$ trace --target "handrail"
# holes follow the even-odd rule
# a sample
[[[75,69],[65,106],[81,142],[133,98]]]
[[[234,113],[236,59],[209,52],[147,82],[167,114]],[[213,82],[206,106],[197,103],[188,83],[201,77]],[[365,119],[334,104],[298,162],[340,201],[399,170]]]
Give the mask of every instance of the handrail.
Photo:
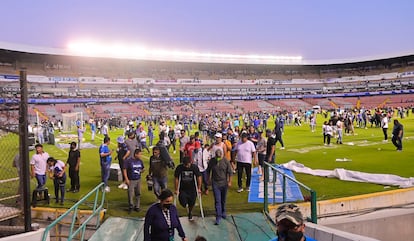
[[[268,205],[269,205],[268,195],[269,177],[269,171],[273,171],[273,178],[272,183],[273,189],[273,204],[275,203],[276,183],[276,177],[278,173],[282,175],[283,179],[282,180],[282,197],[283,203],[286,203],[286,187],[287,183],[286,179],[288,179],[303,187],[305,189],[310,192],[311,196],[311,217],[310,221],[316,224],[317,220],[316,191],[312,190],[312,189],[291,177],[287,175],[281,170],[272,164],[264,161],[264,172],[263,170],[264,176],[264,211],[267,216],[272,220],[272,218],[270,217]]]
[[[73,213],[72,219],[68,236],[67,240],[69,241],[73,239],[77,235],[81,232],[81,241],[84,240],[84,237],[87,224],[97,215],[96,228],[100,225],[99,213],[103,209],[104,205],[105,195],[105,191],[103,191],[104,183],[102,182],[93,189],[64,213],[60,216],[54,221],[46,227],[42,237],[42,241],[46,241],[48,236],[49,231],[60,222],[64,218],[72,213]],[[77,215],[79,210],[79,206],[84,203],[87,199],[95,194],[94,203],[91,215],[81,224],[79,226],[76,230],[74,230],[75,226],[75,222],[77,221]],[[101,200],[98,207],[98,200],[100,191],[102,193]]]

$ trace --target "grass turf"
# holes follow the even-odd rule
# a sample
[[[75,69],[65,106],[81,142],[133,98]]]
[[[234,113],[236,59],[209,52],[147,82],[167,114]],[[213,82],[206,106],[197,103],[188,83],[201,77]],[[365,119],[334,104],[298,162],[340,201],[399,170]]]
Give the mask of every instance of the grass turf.
[[[382,129],[374,127],[362,128],[355,128],[355,135],[351,136],[343,135],[343,145],[334,144],[327,148],[323,144],[321,125],[325,119],[318,114],[317,122],[318,126],[316,132],[311,132],[308,124],[304,123],[300,126],[285,126],[284,139],[286,150],[279,150],[281,144],[277,143],[277,152],[276,163],[283,163],[294,160],[314,169],[331,169],[340,168],[371,173],[395,174],[404,177],[412,177],[414,173],[414,163],[412,159],[413,154],[414,120],[412,116],[399,120],[404,126],[403,152],[397,152],[391,141],[392,122],[390,123],[388,132],[389,136],[389,143],[382,142],[383,138]],[[397,188],[373,184],[341,181],[333,178],[327,178],[295,173],[297,179],[317,192],[317,199],[322,200],[383,191]],[[97,135],[94,143],[97,148],[81,149],[81,168],[80,173],[81,191],[77,193],[67,193],[65,206],[69,207],[100,182],[100,171],[98,147],[102,142],[102,135]],[[128,214],[127,191],[116,188],[120,182],[110,181],[111,192],[106,195],[106,206],[110,216],[125,216],[140,217],[144,216],[147,207],[156,201],[154,194],[146,189],[146,183],[144,179],[142,183],[141,206],[141,212]],[[233,183],[228,193],[227,203],[228,213],[259,211],[263,209],[263,204],[252,204],[247,202],[247,192],[237,193],[237,174],[233,178]],[[60,149],[53,145],[46,144],[43,149],[52,156],[66,162],[68,149]],[[17,134],[12,137],[2,137],[2,148],[10,153],[17,152],[16,146],[9,143],[18,143]],[[206,215],[214,215],[214,200],[212,192],[207,196],[203,196],[203,207]],[[123,130],[117,129],[110,132],[112,149],[116,149],[116,137],[123,134]],[[0,165],[10,167],[6,169],[11,170],[12,154],[0,159]],[[173,190],[173,170],[169,171],[168,187]],[[143,157],[147,173],[149,156],[144,149]],[[179,157],[178,151],[174,154],[170,152],[177,165]],[[47,184],[49,190],[53,190],[53,182],[48,179]],[[351,160],[346,162],[337,162],[336,158],[345,158]],[[90,142],[90,134],[88,131],[85,135],[85,142]],[[179,206],[179,211],[183,216],[187,212]],[[196,207],[193,214],[197,214],[199,209]],[[273,127],[271,118],[268,123]],[[69,178],[65,186],[69,187]],[[332,143],[337,141],[333,138]],[[32,186],[36,183],[32,181]]]

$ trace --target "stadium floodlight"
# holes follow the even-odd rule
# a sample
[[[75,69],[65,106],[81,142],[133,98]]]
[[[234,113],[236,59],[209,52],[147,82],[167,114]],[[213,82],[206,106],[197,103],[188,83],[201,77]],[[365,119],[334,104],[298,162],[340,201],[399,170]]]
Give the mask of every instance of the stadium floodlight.
[[[228,63],[233,64],[302,64],[302,56],[286,56],[264,55],[258,55],[254,54],[246,55],[235,54],[213,53],[203,53],[191,51],[172,50],[160,49],[151,49],[143,46],[118,43],[112,44],[106,44],[89,41],[79,41],[75,42],[72,42],[67,46],[68,54],[72,55],[90,57],[101,57],[118,58],[165,61],[188,62]]]

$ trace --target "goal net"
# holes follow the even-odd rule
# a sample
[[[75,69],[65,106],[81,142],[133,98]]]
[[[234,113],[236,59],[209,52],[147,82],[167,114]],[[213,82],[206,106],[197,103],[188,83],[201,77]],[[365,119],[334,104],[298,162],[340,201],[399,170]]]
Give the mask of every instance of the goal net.
[[[77,112],[73,113],[66,113],[62,114],[62,125],[63,132],[71,132],[76,131],[78,125],[82,127],[83,127],[83,113],[81,112]]]

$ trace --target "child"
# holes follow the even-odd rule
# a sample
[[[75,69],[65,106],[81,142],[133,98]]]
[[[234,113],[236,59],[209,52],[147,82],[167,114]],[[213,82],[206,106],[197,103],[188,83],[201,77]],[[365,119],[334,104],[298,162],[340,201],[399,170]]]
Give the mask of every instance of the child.
[[[140,212],[140,205],[141,183],[141,176],[144,171],[144,164],[141,158],[141,150],[137,148],[134,152],[134,156],[126,160],[124,164],[123,170],[123,174],[125,178],[125,182],[128,186],[129,209],[128,208],[129,214],[133,208],[136,212]],[[135,202],[133,201],[135,197]]]
[[[49,175],[54,181],[54,189],[55,193],[56,203],[59,203],[59,190],[61,194],[61,198],[60,203],[62,205],[64,204],[65,186],[66,180],[65,167],[65,163],[60,160],[56,160],[55,158],[51,157],[47,158],[47,162],[49,169]]]

